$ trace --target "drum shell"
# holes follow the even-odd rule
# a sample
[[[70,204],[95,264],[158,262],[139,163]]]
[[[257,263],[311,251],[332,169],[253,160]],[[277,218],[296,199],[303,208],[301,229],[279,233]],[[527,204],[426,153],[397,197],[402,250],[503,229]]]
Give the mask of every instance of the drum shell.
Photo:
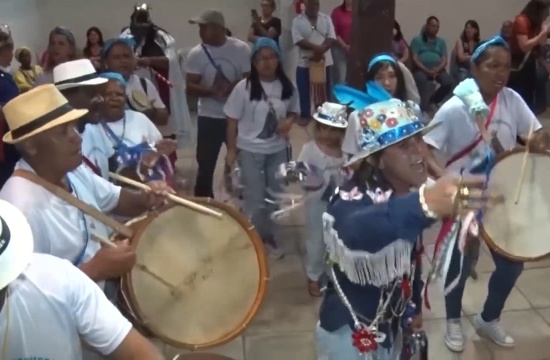
[[[211,199],[191,198],[189,200],[211,207],[218,211],[222,210],[224,216],[228,216],[240,224],[244,230],[245,229],[256,252],[259,269],[260,280],[254,302],[241,324],[235,324],[234,330],[217,339],[207,342],[198,344],[183,342],[165,336],[162,331],[145,322],[142,310],[140,309],[139,302],[134,293],[132,282],[132,273],[128,274],[121,279],[121,287],[119,295],[119,307],[121,311],[134,325],[136,329],[146,336],[157,338],[169,345],[183,349],[195,350],[206,349],[219,346],[232,340],[242,332],[250,322],[258,310],[263,300],[268,276],[267,265],[262,244],[259,236],[245,217],[232,207],[215,201]],[[160,215],[154,214],[145,218],[134,221],[128,224],[134,231],[134,235],[131,241],[132,247],[137,250],[142,236],[149,224]],[[160,213],[168,211],[174,207],[169,206]],[[184,319],[186,314],[181,314]]]

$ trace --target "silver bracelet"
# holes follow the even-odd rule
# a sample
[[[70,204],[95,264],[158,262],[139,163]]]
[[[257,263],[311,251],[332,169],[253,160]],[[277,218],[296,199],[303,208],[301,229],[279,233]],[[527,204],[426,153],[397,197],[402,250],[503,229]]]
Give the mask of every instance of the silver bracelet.
[[[427,185],[425,182],[419,189],[419,200],[423,211],[426,217],[433,219],[438,219],[438,218],[437,214],[430,210],[426,202],[424,193]]]

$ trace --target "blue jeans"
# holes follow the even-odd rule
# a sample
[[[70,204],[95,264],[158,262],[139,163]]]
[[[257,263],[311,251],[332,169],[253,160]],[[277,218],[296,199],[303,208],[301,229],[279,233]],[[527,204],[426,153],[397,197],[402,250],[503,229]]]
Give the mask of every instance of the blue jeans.
[[[310,89],[309,72],[309,68],[301,67],[296,67],[296,79],[297,87],[299,95],[300,107],[300,117],[308,120],[311,116],[311,109],[312,105],[311,102]],[[330,82],[330,76],[331,68],[329,65],[326,69],[326,100],[330,99],[330,91],[331,87]]]
[[[419,93],[421,100],[420,108],[424,111],[428,110],[429,105],[434,104],[436,105],[444,101],[452,92],[455,86],[455,79],[445,71],[441,72],[433,79],[429,78],[427,74],[420,70],[415,70],[413,74]],[[435,86],[434,81],[440,85],[434,93],[433,90]]]
[[[329,332],[325,330],[318,324],[316,328],[316,338],[317,360],[364,360],[365,356],[359,354],[358,350],[352,345],[352,337],[353,333],[351,328],[347,325],[333,332]],[[378,350],[373,355],[373,360],[395,360],[397,357],[397,350],[394,348],[389,349],[379,346]]]
[[[245,212],[264,242],[273,240],[276,232],[276,225],[271,218],[271,215],[274,210],[274,206],[265,201],[266,198],[273,200],[273,196],[282,193],[282,181],[277,179],[275,175],[280,165],[287,161],[287,151],[284,149],[280,151],[272,154],[263,154],[255,153],[239,149],[238,162],[241,172],[240,176],[243,187],[243,196]]]
[[[326,210],[328,203],[320,199],[315,198],[306,200],[306,227],[307,231],[306,250],[305,265],[307,278],[313,281],[318,281],[325,272],[327,267],[325,257],[326,247],[323,238],[323,225],[322,218],[323,214]]]
[[[514,262],[491,250],[496,269],[491,276],[488,285],[488,293],[481,316],[483,320],[488,322],[499,319],[505,303],[524,267],[524,263],[520,262]],[[446,313],[447,319],[461,319],[462,301],[466,281],[470,273],[472,261],[476,261],[475,256],[464,256],[463,271],[458,285],[445,297]],[[451,263],[445,285],[457,276],[460,268],[460,252],[456,247],[452,256]]]
[[[470,72],[469,69],[462,67],[458,67],[458,68],[454,74],[453,74],[455,78],[458,83],[472,76]]]
[[[346,84],[347,68],[347,60],[348,60],[346,52],[339,45],[335,45],[331,48],[334,63],[331,70],[331,84],[335,85],[338,84]],[[334,95],[330,98],[334,99]]]

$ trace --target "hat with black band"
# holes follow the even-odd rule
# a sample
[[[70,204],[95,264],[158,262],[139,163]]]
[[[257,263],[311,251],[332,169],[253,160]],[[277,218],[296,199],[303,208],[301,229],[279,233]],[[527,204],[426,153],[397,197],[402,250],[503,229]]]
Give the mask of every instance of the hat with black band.
[[[7,143],[14,144],[40,133],[60,125],[77,120],[88,113],[88,109],[74,109],[69,105],[67,100],[53,84],[47,84],[35,88],[18,96],[6,104],[3,108],[4,115],[10,131],[4,135],[3,141]]]

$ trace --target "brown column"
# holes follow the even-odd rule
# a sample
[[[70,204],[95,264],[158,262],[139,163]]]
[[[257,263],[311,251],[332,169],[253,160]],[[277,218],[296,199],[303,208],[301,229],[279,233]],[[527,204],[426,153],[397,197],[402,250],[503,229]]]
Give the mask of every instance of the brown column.
[[[355,88],[363,90],[365,86],[365,79],[367,62],[376,54],[382,52],[391,52],[392,46],[393,27],[395,16],[395,0],[353,0],[353,18],[352,37],[350,47],[350,57],[348,61],[347,81],[349,85]]]

